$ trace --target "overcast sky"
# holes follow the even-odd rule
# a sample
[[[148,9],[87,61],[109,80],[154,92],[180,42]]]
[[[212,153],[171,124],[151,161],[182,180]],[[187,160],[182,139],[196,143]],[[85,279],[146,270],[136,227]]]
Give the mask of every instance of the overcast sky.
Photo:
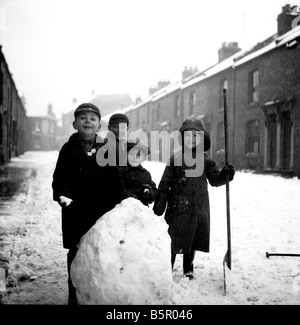
[[[193,0],[7,0],[0,0],[0,39],[3,51],[20,95],[24,95],[26,99],[26,107],[28,115],[46,115],[48,103],[52,103],[58,119],[75,96],[80,102],[92,97],[92,90],[97,94],[128,93],[134,101],[137,96],[147,97],[149,86],[155,86],[160,79],[174,82],[181,79],[181,73],[185,66],[197,66],[199,71],[217,62],[217,52],[223,42],[238,42],[241,48],[246,49],[277,32],[277,17],[284,5],[288,3],[299,6],[300,1],[278,0],[217,0],[211,1]]]

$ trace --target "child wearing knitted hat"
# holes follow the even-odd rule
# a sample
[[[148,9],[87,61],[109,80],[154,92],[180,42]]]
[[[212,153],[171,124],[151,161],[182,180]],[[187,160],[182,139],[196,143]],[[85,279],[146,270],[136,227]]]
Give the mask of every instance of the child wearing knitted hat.
[[[128,163],[126,167],[122,167],[123,176],[125,183],[126,188],[129,196],[133,197],[141,201],[144,205],[149,206],[155,199],[157,195],[157,189],[156,185],[152,180],[150,172],[143,167],[142,164],[150,153],[150,149],[144,142],[137,140],[132,140],[130,139],[127,143],[127,153],[128,151],[127,161]]]
[[[173,155],[165,169],[158,187],[159,193],[153,208],[155,213],[159,216],[165,214],[165,219],[169,226],[168,232],[171,238],[171,259],[172,267],[174,266],[175,260],[177,254],[183,254],[183,274],[191,280],[194,278],[194,268],[193,263],[196,251],[209,252],[210,236],[210,210],[208,190],[208,181],[211,186],[218,186],[225,185],[227,177],[231,182],[235,173],[233,166],[229,164],[219,169],[215,161],[206,153],[210,148],[210,138],[208,133],[204,129],[201,121],[197,119],[194,120],[186,119],[179,130],[182,149]],[[195,177],[189,177],[192,166],[186,163],[184,157],[192,157],[201,155],[203,165],[203,172]]]

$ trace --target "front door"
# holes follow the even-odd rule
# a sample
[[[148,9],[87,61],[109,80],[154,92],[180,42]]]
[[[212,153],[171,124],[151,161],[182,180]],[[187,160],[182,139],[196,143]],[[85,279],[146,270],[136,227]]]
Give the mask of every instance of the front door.
[[[269,126],[268,132],[269,130],[268,145],[268,167],[272,169],[274,169],[276,165],[276,152],[277,132],[277,126],[276,115],[274,114],[275,115],[270,115],[269,119],[269,123],[268,128]]]
[[[287,112],[282,114],[281,125],[282,129],[281,146],[282,150],[281,151],[281,158],[282,166],[281,166],[283,170],[289,170],[290,165],[291,141],[291,121],[290,114],[291,113]]]

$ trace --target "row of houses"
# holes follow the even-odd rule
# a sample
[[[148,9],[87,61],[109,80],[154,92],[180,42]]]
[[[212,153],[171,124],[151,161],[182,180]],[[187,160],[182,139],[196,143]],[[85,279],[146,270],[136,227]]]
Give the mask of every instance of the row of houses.
[[[168,82],[158,84],[156,88],[149,89],[149,97],[142,99],[138,99],[135,104],[119,111],[126,113],[130,117],[130,130],[142,130],[150,136],[150,131],[177,130],[186,118],[200,118],[213,141],[209,154],[220,163],[224,164],[224,131],[223,88],[227,89],[229,137],[229,159],[237,169],[252,169],[262,172],[268,172],[300,176],[300,26],[294,26],[295,19],[299,14],[293,6],[285,5],[277,18],[277,32],[249,49],[241,50],[236,42],[228,43],[223,43],[218,52],[219,56],[219,62],[201,72],[194,68],[186,68],[182,74],[182,79],[172,83]]]
[[[53,150],[58,149],[57,138],[57,120],[53,112],[51,103],[49,104],[47,114],[40,116],[28,116],[25,107],[25,97],[19,95],[16,85],[2,50],[2,46],[0,46],[0,127],[0,166],[9,162],[11,158],[17,157],[29,150]]]
[[[44,115],[28,116],[26,112],[24,96],[19,96],[17,88],[0,45],[0,64],[1,68],[0,81],[0,166],[9,162],[11,158],[18,156],[29,150],[39,150],[43,151],[50,150],[59,150],[63,144],[67,141],[70,135],[75,132],[72,126],[74,118],[74,111],[79,104],[75,98],[69,106],[64,111],[61,118],[57,118],[53,110],[53,106],[50,102]],[[87,101],[91,102],[100,107],[103,115],[108,114],[118,108],[124,108],[134,103],[128,94],[108,94],[106,95],[92,95]]]
[[[22,99],[19,95],[11,73],[10,74],[9,68],[2,51],[2,46],[0,46],[0,166],[9,161],[13,157],[23,154],[28,148],[29,136],[29,122]]]
[[[201,119],[212,140],[212,144],[209,154],[220,164],[224,164],[224,128],[223,89],[227,89],[229,136],[229,159],[237,169],[252,169],[262,172],[269,172],[300,177],[300,29],[295,23],[299,14],[294,8],[287,4],[277,16],[277,32],[249,49],[241,50],[236,42],[223,43],[218,52],[219,59],[216,64],[202,71],[198,71],[196,67],[186,67],[182,73],[182,79],[175,82],[159,81],[156,87],[151,87],[147,98],[137,98],[134,104],[128,94],[95,96],[88,100],[99,106],[103,115],[102,124],[104,129],[110,115],[115,112],[122,112],[127,114],[130,120],[130,131],[142,130],[150,137],[150,131],[177,131],[186,118],[196,118]],[[45,116],[27,117],[23,101],[19,96],[0,47],[1,70],[0,107],[0,164],[7,162],[11,157],[21,154],[27,150],[48,150],[59,149],[73,131],[71,124],[73,120],[73,113],[78,104],[75,99],[62,116],[62,125],[58,127],[51,103]]]

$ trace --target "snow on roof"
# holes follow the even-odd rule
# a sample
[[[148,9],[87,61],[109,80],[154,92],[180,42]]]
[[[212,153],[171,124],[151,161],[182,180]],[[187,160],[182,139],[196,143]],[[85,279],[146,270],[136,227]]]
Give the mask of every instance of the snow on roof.
[[[79,105],[79,103],[77,102],[73,102],[67,106],[63,111],[62,114],[65,115],[70,113],[74,111],[75,111],[75,110]]]
[[[231,67],[236,67],[241,65],[257,57],[289,42],[294,40],[300,36],[300,26],[298,26],[283,35],[279,37],[274,36],[271,42],[255,51],[252,51],[250,47],[250,49],[240,51],[226,59],[208,69],[203,71],[199,76],[195,78],[190,80],[182,85],[182,89],[186,88],[220,72],[225,70]],[[248,54],[246,53],[251,52]]]
[[[239,51],[239,52],[215,65],[202,72],[198,77],[194,78],[183,84],[181,88],[184,89],[194,84],[198,83],[198,82],[207,78],[220,72],[229,68],[233,66],[234,62],[233,59],[238,56],[236,55],[239,54],[240,56],[241,51]]]
[[[242,58],[237,61],[234,66],[236,67],[241,65],[257,57],[262,55],[263,54],[268,52],[276,47],[276,44],[274,40],[272,43],[270,43],[264,47],[254,52],[249,54]]]
[[[133,109],[134,105],[135,104],[133,104],[129,106],[124,108],[120,108],[101,117],[102,122],[103,121],[107,121],[108,122],[110,117],[114,114],[118,113],[125,114],[129,111]]]
[[[181,88],[182,81],[177,81],[175,82],[170,84],[166,86],[152,94],[147,97],[140,102],[136,104],[134,104],[124,109],[127,109],[127,112],[135,110],[144,105],[150,102],[154,102],[160,98],[161,98],[170,93],[176,90]]]
[[[162,91],[159,91],[153,94],[152,101],[153,102],[165,96],[166,95],[171,93],[175,91],[176,90],[181,88],[182,83],[181,81],[177,81],[174,83],[172,83],[165,87],[160,90]]]
[[[300,34],[300,25],[290,30],[286,33],[282,35],[277,37],[276,39],[277,41],[281,41],[283,40],[288,41],[295,38],[296,36],[297,38]]]
[[[278,42],[277,47],[278,45],[278,47],[291,41],[294,40],[300,36],[300,25],[291,30],[285,34],[279,37],[277,37],[276,42]]]
[[[212,76],[225,70],[232,67],[233,68],[241,65],[276,48],[294,40],[300,36],[300,25],[282,35],[276,38],[276,34],[272,36],[265,41],[254,46],[245,50],[241,50],[228,58],[214,65],[199,73],[197,77],[190,79],[186,82],[178,81],[170,84],[154,93],[155,94],[150,95],[140,103],[131,105],[127,111],[136,109],[142,106],[148,102],[154,102],[159,99],[174,91],[178,89],[184,89]],[[264,46],[261,44],[268,43]],[[255,50],[256,46],[259,49]]]
[[[298,26],[284,34],[278,37],[274,37],[274,40],[270,43],[264,47],[250,54],[239,60],[235,63],[235,66],[238,66],[247,62],[259,56],[268,52],[285,44],[289,42],[294,40],[300,36],[300,26]]]

